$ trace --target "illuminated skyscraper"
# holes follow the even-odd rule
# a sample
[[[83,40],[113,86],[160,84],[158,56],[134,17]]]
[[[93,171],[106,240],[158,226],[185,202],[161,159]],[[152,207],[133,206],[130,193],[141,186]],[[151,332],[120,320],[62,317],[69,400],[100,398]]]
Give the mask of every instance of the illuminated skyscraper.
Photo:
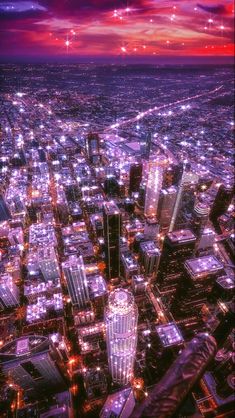
[[[182,275],[182,270],[184,261],[188,258],[191,257],[194,251],[196,242],[196,236],[189,230],[178,230],[180,231],[175,231],[166,235],[164,240],[158,271],[157,284],[160,290],[170,290],[174,291],[178,285],[181,279]]]
[[[82,256],[77,257],[75,256],[70,256],[68,260],[62,264],[64,274],[66,278],[69,294],[73,305],[78,305],[79,308],[84,308],[89,301],[88,285]]]
[[[128,384],[132,376],[137,342],[137,324],[138,314],[133,295],[129,291],[122,289],[116,289],[109,295],[109,301],[105,316],[108,359],[110,372],[112,376],[113,381],[119,384],[124,385]]]
[[[161,231],[168,232],[172,217],[177,194],[177,188],[174,186],[172,186],[167,189],[162,189],[160,193],[158,208],[157,213],[157,218],[160,228]]]
[[[179,283],[171,309],[172,313],[175,318],[186,318],[195,315],[199,315],[202,307],[206,302],[208,297],[212,291],[215,282],[218,277],[224,276],[224,265],[213,255],[194,258],[191,258],[185,261],[184,266],[184,273]]]
[[[106,269],[108,278],[117,278],[120,274],[120,246],[121,224],[121,216],[120,212],[118,208],[114,202],[106,202],[103,208],[104,230],[105,252]]]
[[[195,206],[193,211],[192,226],[191,228],[197,237],[200,238],[205,227],[207,223],[209,216],[210,209],[208,205],[202,202],[198,202]]]
[[[142,263],[145,270],[145,274],[147,275],[151,275],[156,274],[158,267],[160,259],[160,250],[153,241],[145,241],[140,244],[140,259]]]
[[[169,231],[171,232],[174,230],[183,229],[188,227],[190,222],[190,217],[192,213],[195,202],[195,194],[198,181],[199,178],[197,174],[184,170],[179,186],[175,204],[170,226]]]
[[[168,161],[165,156],[160,155],[155,158],[154,161],[149,161],[148,166],[148,176],[147,181],[145,201],[144,214],[148,217],[152,217],[156,216],[160,192],[162,185],[164,168],[167,166]]]

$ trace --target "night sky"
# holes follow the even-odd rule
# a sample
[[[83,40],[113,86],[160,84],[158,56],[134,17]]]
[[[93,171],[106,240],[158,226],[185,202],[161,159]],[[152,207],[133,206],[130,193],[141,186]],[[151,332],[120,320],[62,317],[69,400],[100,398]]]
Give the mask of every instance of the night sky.
[[[233,56],[233,37],[234,33],[233,22],[234,13],[233,2],[208,0],[199,2],[180,0],[176,1],[160,0],[37,0],[33,1],[27,0],[0,1],[0,49],[2,59],[36,58],[51,59],[69,58],[74,57],[78,59],[87,56],[97,58],[118,57],[122,60],[138,58],[146,59],[167,56],[168,58],[181,57],[217,56],[223,62],[226,56]]]

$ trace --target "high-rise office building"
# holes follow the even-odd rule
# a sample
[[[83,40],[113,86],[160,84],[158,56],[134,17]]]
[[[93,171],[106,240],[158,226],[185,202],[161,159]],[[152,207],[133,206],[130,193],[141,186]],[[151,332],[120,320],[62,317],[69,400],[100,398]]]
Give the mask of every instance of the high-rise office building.
[[[144,236],[146,240],[157,240],[157,236],[159,232],[159,225],[156,217],[148,217],[150,218],[146,218],[144,228]]]
[[[60,275],[59,267],[57,258],[54,247],[52,246],[48,246],[50,247],[42,247],[38,249],[37,254],[38,260],[38,264],[45,281],[53,280],[59,277]]]
[[[200,310],[210,294],[213,288],[215,280],[224,274],[223,264],[213,255],[205,256],[186,260],[184,264],[184,273],[182,279],[179,284],[172,307],[173,315],[177,318],[181,317],[186,318],[189,316],[199,315]]]
[[[11,382],[24,391],[25,398],[29,400],[40,399],[56,392],[63,391],[66,387],[66,382],[58,366],[60,360],[59,357],[58,349],[52,341],[48,337],[36,335],[31,335],[29,336],[23,336],[4,345],[0,350],[0,363],[2,368],[3,374],[7,377],[9,382]]]
[[[181,163],[170,163],[169,165],[164,172],[163,181],[163,188],[166,189],[171,187],[172,186],[177,186],[182,176],[183,170],[183,164]]]
[[[19,305],[20,300],[19,289],[14,282],[14,281],[11,275],[7,274],[0,276],[0,299],[1,305],[2,305],[6,308],[11,308]]]
[[[105,194],[111,197],[119,196],[120,192],[120,187],[117,179],[114,174],[107,174],[105,179],[104,182],[104,190]]]
[[[209,217],[210,208],[207,204],[202,202],[198,202],[195,206],[193,211],[192,222],[192,230],[198,238],[200,238],[205,227],[208,221]]]
[[[161,290],[171,288],[175,289],[182,275],[182,269],[184,261],[192,255],[195,248],[196,240],[196,236],[189,230],[179,230],[167,234],[164,240],[158,271],[157,280],[157,284]]]
[[[68,260],[62,264],[63,271],[66,278],[69,294],[73,305],[77,305],[80,308],[84,308],[88,304],[89,300],[88,284],[86,276],[85,269],[82,256],[77,257],[73,255],[68,258]]]
[[[100,162],[100,139],[98,134],[96,133],[89,133],[86,139],[86,149],[88,157],[91,163],[96,164]]]
[[[155,334],[152,341],[153,348],[157,354],[156,357],[156,366],[158,370],[158,373],[162,376],[166,371],[172,363],[175,358],[179,356],[179,351],[183,348],[184,340],[181,331],[175,322],[165,323],[166,324],[157,325],[155,328]]]
[[[226,275],[216,279],[216,280],[213,287],[211,297],[213,301],[215,301],[219,300],[227,302],[228,301],[232,301],[232,300],[234,296],[235,286],[235,277],[231,275]]]
[[[130,251],[124,251],[121,256],[121,267],[122,273],[125,279],[127,280],[129,279],[133,277],[131,276],[138,274],[139,272],[139,265],[136,260],[132,255]]]
[[[235,314],[234,303],[231,303],[231,304],[227,306],[225,305],[223,306],[223,310],[220,315],[220,320],[217,326],[213,331],[213,335],[217,342],[218,346],[218,347],[222,347],[228,337],[234,328]]]
[[[87,135],[86,142],[86,146],[88,155],[91,156],[92,154],[96,154],[99,153],[100,142],[99,135],[96,133],[90,133]]]
[[[149,133],[144,137],[146,138],[142,138],[140,142],[140,147],[141,155],[146,159],[144,160],[148,160],[150,156],[152,141],[151,133]]]
[[[178,191],[176,199],[173,213],[170,225],[169,231],[178,230],[182,228],[186,228],[189,226],[195,202],[196,194],[195,196],[198,180],[198,175],[194,173],[184,170],[178,189]]]
[[[232,200],[233,196],[234,189],[232,185],[228,184],[221,184],[216,195],[214,202],[212,206],[210,214],[210,218],[213,222],[217,220],[219,216],[223,215],[225,213],[229,206]]]
[[[160,230],[166,233],[168,232],[173,214],[175,204],[177,195],[177,188],[174,186],[172,186],[166,189],[162,189],[160,193],[159,202],[157,212],[157,218],[160,228]]]
[[[160,259],[160,250],[157,246],[153,241],[145,241],[147,242],[142,242],[140,245],[140,258],[141,262],[144,267],[145,273],[147,275],[156,275]]]
[[[139,191],[140,186],[142,179],[142,164],[140,163],[134,163],[130,165],[129,190],[129,194],[134,193]]]
[[[202,232],[199,240],[197,243],[196,249],[199,255],[205,255],[212,252],[213,246],[215,242],[215,237],[216,235],[213,229],[206,227]]]
[[[106,400],[104,405],[100,413],[99,417],[102,418],[128,418],[130,417],[135,405],[135,400],[133,392],[131,388],[126,388],[122,390],[109,395]]]
[[[147,285],[148,285],[148,281],[146,277],[144,275],[140,274],[138,275],[136,275],[132,276],[131,282],[131,286],[134,294],[141,294],[145,293]]]
[[[0,222],[5,221],[11,219],[11,215],[8,207],[3,196],[1,194],[0,196]]]
[[[105,202],[103,208],[104,233],[105,249],[105,254],[106,268],[107,276],[109,279],[118,277],[120,274],[120,246],[121,224],[121,216],[120,212],[118,208],[114,202]]]
[[[152,217],[156,216],[159,198],[160,192],[162,186],[163,176],[164,169],[167,167],[168,161],[166,157],[161,155],[155,157],[154,161],[149,161],[148,166],[148,173],[146,191],[144,213],[146,217]]]
[[[127,385],[133,375],[133,371],[137,340],[137,323],[138,317],[137,308],[135,304],[133,295],[129,291],[122,289],[117,289],[110,293],[107,310],[105,314],[106,332],[107,347],[109,367],[113,381],[121,385]]]
[[[143,210],[145,205],[146,190],[146,186],[145,182],[142,181],[140,185],[139,192],[138,201],[138,205],[141,210]]]

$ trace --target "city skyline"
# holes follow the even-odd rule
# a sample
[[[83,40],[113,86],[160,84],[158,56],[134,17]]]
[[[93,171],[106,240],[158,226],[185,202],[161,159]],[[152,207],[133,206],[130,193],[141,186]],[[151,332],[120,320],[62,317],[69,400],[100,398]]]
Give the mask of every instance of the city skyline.
[[[234,338],[235,303],[234,224],[235,217],[234,176],[234,126],[233,5],[231,0],[0,0],[0,346],[0,417],[121,418],[230,418],[235,410]]]
[[[101,2],[93,0],[77,1],[48,1],[44,0],[34,1],[27,0],[23,1],[0,1],[1,36],[0,47],[2,61],[65,61],[83,62],[87,61],[133,63],[131,62],[181,63],[232,63],[234,31],[233,19],[234,15],[233,3],[229,0],[220,2],[208,0],[200,2],[174,1],[163,0],[158,2],[151,0],[123,0],[119,1],[107,0]]]

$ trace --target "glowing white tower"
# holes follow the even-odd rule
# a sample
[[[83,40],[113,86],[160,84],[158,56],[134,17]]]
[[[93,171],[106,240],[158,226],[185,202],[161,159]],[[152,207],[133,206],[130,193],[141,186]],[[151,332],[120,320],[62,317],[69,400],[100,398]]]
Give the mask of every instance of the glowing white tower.
[[[168,161],[166,157],[162,155],[158,155],[153,161],[149,161],[148,166],[148,174],[146,190],[145,202],[144,213],[146,217],[155,217],[156,215],[158,205],[159,197],[162,185],[164,168],[167,166]]]
[[[138,316],[137,307],[135,304],[133,295],[129,291],[122,289],[117,289],[110,293],[108,305],[105,316],[108,359],[110,372],[112,376],[113,381],[119,384],[124,385],[128,384],[133,374],[133,370],[137,340],[137,324]]]

